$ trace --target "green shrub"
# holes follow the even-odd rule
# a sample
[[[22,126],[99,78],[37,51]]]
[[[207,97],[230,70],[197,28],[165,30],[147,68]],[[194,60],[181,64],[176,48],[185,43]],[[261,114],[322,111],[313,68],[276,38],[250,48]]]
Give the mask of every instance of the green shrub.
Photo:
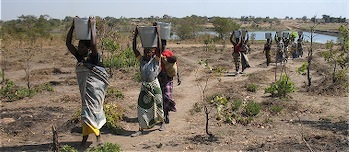
[[[119,152],[123,150],[121,149],[120,145],[116,144],[112,144],[112,143],[107,142],[102,145],[100,145],[96,147],[92,147],[92,148],[87,151],[89,152]]]
[[[267,88],[265,88],[265,93],[270,93],[272,97],[276,97],[276,96],[281,98],[285,98],[287,94],[295,91],[296,90],[294,86],[294,82],[290,81],[289,77],[284,74],[280,77],[282,78],[275,83],[273,83]]]
[[[283,110],[283,106],[273,105],[271,108],[271,112],[275,114],[279,113]]]
[[[122,68],[137,67],[138,67],[139,63],[133,52],[131,48],[127,48],[119,54],[118,55],[114,55],[104,60],[104,65],[107,67],[114,67],[118,69]]]
[[[73,147],[68,145],[65,145],[58,151],[63,152],[78,152],[78,150]]]
[[[14,82],[12,81],[6,80],[4,85],[0,90],[0,98],[3,99],[4,99],[10,102],[22,99],[26,97],[32,97],[38,93],[44,91],[50,91],[50,92],[54,91],[53,88],[50,83],[45,83],[34,87],[29,89],[24,87],[16,86]]]
[[[259,86],[256,84],[248,84],[247,87],[247,91],[252,92],[257,92]]]
[[[337,70],[334,75],[334,81],[339,84],[341,84],[342,87],[346,89],[348,88],[348,74],[347,76],[348,72],[347,69],[339,69],[341,70]]]
[[[237,99],[233,101],[232,110],[234,111],[238,111],[242,105],[242,101],[238,99]]]
[[[107,128],[111,129],[113,132],[118,133],[121,127],[120,128],[119,124],[122,119],[123,111],[122,112],[122,107],[116,104],[105,104],[103,109],[104,109],[105,114],[107,121]]]
[[[303,64],[299,67],[297,68],[297,72],[302,75],[305,75],[306,73],[307,68],[308,64],[307,62],[303,62]]]
[[[196,102],[193,106],[193,109],[191,111],[192,114],[202,112],[202,108],[203,108],[200,103]]]
[[[118,90],[117,89],[112,87],[108,87],[106,94],[106,97],[114,97],[120,99],[124,99],[124,93],[123,95],[122,91]]]
[[[261,108],[260,106],[261,105],[253,101],[249,101],[245,107],[244,109],[244,113],[248,116],[255,116],[259,113]]]

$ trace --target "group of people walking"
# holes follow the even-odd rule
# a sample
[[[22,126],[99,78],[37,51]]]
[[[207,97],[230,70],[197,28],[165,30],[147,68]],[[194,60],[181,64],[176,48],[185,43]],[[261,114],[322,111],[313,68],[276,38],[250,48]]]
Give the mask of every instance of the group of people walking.
[[[234,62],[235,67],[235,71],[234,75],[240,74],[244,74],[244,71],[245,69],[250,67],[249,61],[246,55],[246,54],[250,52],[250,48],[248,44],[249,39],[249,35],[247,30],[243,31],[244,32],[238,30],[234,31],[233,31],[230,37],[230,42],[232,43],[233,47],[233,52],[232,54]],[[241,64],[241,72],[239,72],[240,66]]]
[[[140,92],[137,103],[137,115],[140,129],[130,136],[134,137],[141,135],[145,129],[150,129],[159,123],[160,127],[159,130],[161,131],[165,130],[165,124],[169,123],[169,112],[172,111],[176,113],[175,102],[172,96],[173,84],[173,80],[176,74],[179,86],[181,84],[180,77],[177,65],[177,59],[173,52],[166,48],[167,40],[165,39],[160,39],[160,29],[155,22],[154,26],[157,33],[157,47],[147,47],[143,48],[143,56],[137,48],[137,42],[136,40],[139,34],[138,26],[135,29],[133,39],[133,51],[140,64],[141,78],[142,80]],[[108,74],[105,69],[99,52],[98,51],[96,41],[95,18],[90,17],[88,21],[88,27],[90,34],[89,40],[79,40],[78,47],[75,47],[72,42],[75,27],[74,20],[67,36],[66,41],[66,45],[71,54],[77,59],[76,71],[77,79],[81,96],[82,106],[81,121],[82,119],[82,131],[83,137],[81,145],[85,146],[89,136],[91,133],[95,134],[97,144],[101,144],[102,142],[100,130],[106,122],[106,117],[103,109],[103,105],[107,88],[110,82],[108,80]]]
[[[291,34],[287,33],[284,33],[276,32],[274,39],[277,45],[276,62],[277,63],[287,62],[288,59],[293,58],[291,59],[302,57],[303,55],[303,36],[302,32],[299,32],[297,41],[295,43],[295,39],[297,34],[293,32]],[[268,37],[270,38],[266,38],[266,42],[264,45],[264,51],[266,58],[266,63],[268,67],[271,62],[271,56],[270,54],[272,42],[272,38]],[[289,50],[289,45],[291,45],[291,47]]]
[[[140,69],[142,82],[140,92],[137,103],[137,116],[139,124],[139,130],[130,136],[134,137],[143,134],[144,130],[153,128],[156,125],[160,125],[159,131],[165,130],[165,124],[170,123],[169,112],[176,112],[175,102],[172,95],[174,77],[177,76],[179,85],[181,84],[180,77],[177,65],[177,58],[171,50],[166,49],[167,43],[167,39],[161,39],[159,26],[156,22],[153,25],[156,31],[156,41],[157,43],[155,47],[143,47],[143,56],[137,48],[137,38],[139,35],[139,28],[137,25],[133,33],[133,42],[132,46],[135,56],[140,63]],[[96,41],[95,19],[91,16],[88,21],[88,27],[90,35],[88,40],[79,40],[78,47],[75,47],[72,42],[75,27],[74,20],[67,36],[66,41],[66,45],[68,49],[77,61],[76,70],[77,80],[80,92],[82,104],[82,130],[83,138],[81,144],[85,145],[88,139],[90,133],[94,133],[98,144],[102,143],[100,129],[106,122],[106,117],[103,109],[103,105],[107,88],[109,84],[108,75],[101,59],[101,55],[98,51]],[[249,38],[248,31],[233,31],[230,37],[230,41],[233,46],[233,51],[232,55],[235,63],[235,75],[244,73],[245,69],[250,67],[248,58],[245,54],[251,52],[248,44]],[[303,55],[302,50],[302,42],[303,38],[300,34],[296,45],[293,36],[280,36],[276,32],[275,39],[278,47],[277,52],[277,62],[282,62],[291,54],[294,59]],[[264,50],[267,61],[267,67],[271,62],[270,51],[271,49],[272,39],[268,38],[264,46]],[[288,52],[288,45],[292,41],[292,51]],[[239,71],[241,65],[241,73]]]

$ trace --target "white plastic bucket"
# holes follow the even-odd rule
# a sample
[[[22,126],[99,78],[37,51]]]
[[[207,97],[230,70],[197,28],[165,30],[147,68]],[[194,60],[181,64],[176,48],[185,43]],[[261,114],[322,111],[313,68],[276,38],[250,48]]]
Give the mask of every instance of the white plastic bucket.
[[[142,45],[142,47],[146,48],[153,47],[157,47],[157,38],[156,27],[154,26],[140,26],[139,25],[138,30],[140,37]]]
[[[298,31],[298,35],[303,35],[303,31]]]
[[[241,31],[237,30],[233,31],[234,33],[234,38],[240,38],[241,35]]]
[[[86,18],[74,18],[75,34],[75,38],[78,40],[90,40],[91,38],[91,31],[88,25],[88,20],[90,19]],[[93,25],[93,26],[96,31],[96,24]]]
[[[247,30],[246,29],[242,29],[241,31],[242,35],[242,38],[246,38],[247,34]]]
[[[271,39],[272,35],[271,33],[265,33],[265,39]]]
[[[156,24],[160,26],[160,38],[166,40],[170,39],[171,25],[171,23],[160,22],[156,22],[158,23]]]
[[[276,32],[277,36],[277,37],[282,38],[282,32],[278,31]]]

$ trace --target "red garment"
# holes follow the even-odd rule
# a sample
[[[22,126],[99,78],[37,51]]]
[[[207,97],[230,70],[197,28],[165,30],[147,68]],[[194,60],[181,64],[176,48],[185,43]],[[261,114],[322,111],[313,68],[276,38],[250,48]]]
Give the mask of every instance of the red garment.
[[[234,52],[236,53],[240,53],[241,51],[241,49],[242,43],[240,43],[234,46]]]
[[[162,56],[163,56],[167,58],[173,56],[174,56],[174,54],[171,50],[167,49],[166,49],[162,52]],[[161,70],[164,71],[165,71],[165,67],[164,64],[161,64]]]
[[[167,49],[163,51],[162,54],[163,56],[168,57],[174,56],[173,52],[171,50]]]

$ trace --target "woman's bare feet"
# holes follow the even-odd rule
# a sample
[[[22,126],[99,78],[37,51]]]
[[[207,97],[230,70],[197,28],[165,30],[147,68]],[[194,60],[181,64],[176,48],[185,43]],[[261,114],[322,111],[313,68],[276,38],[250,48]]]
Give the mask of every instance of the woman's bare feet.
[[[160,127],[159,130],[160,131],[164,131],[166,129],[165,124],[166,123],[162,122]]]
[[[81,144],[82,147],[86,146],[87,140],[89,136],[90,135],[85,135],[87,136],[83,136],[83,138]]]
[[[132,137],[136,137],[142,134],[143,134],[143,130],[140,130],[135,133],[130,136]]]
[[[96,145],[98,146],[103,144],[103,139],[102,141],[101,135],[97,135],[99,136],[96,136]]]

